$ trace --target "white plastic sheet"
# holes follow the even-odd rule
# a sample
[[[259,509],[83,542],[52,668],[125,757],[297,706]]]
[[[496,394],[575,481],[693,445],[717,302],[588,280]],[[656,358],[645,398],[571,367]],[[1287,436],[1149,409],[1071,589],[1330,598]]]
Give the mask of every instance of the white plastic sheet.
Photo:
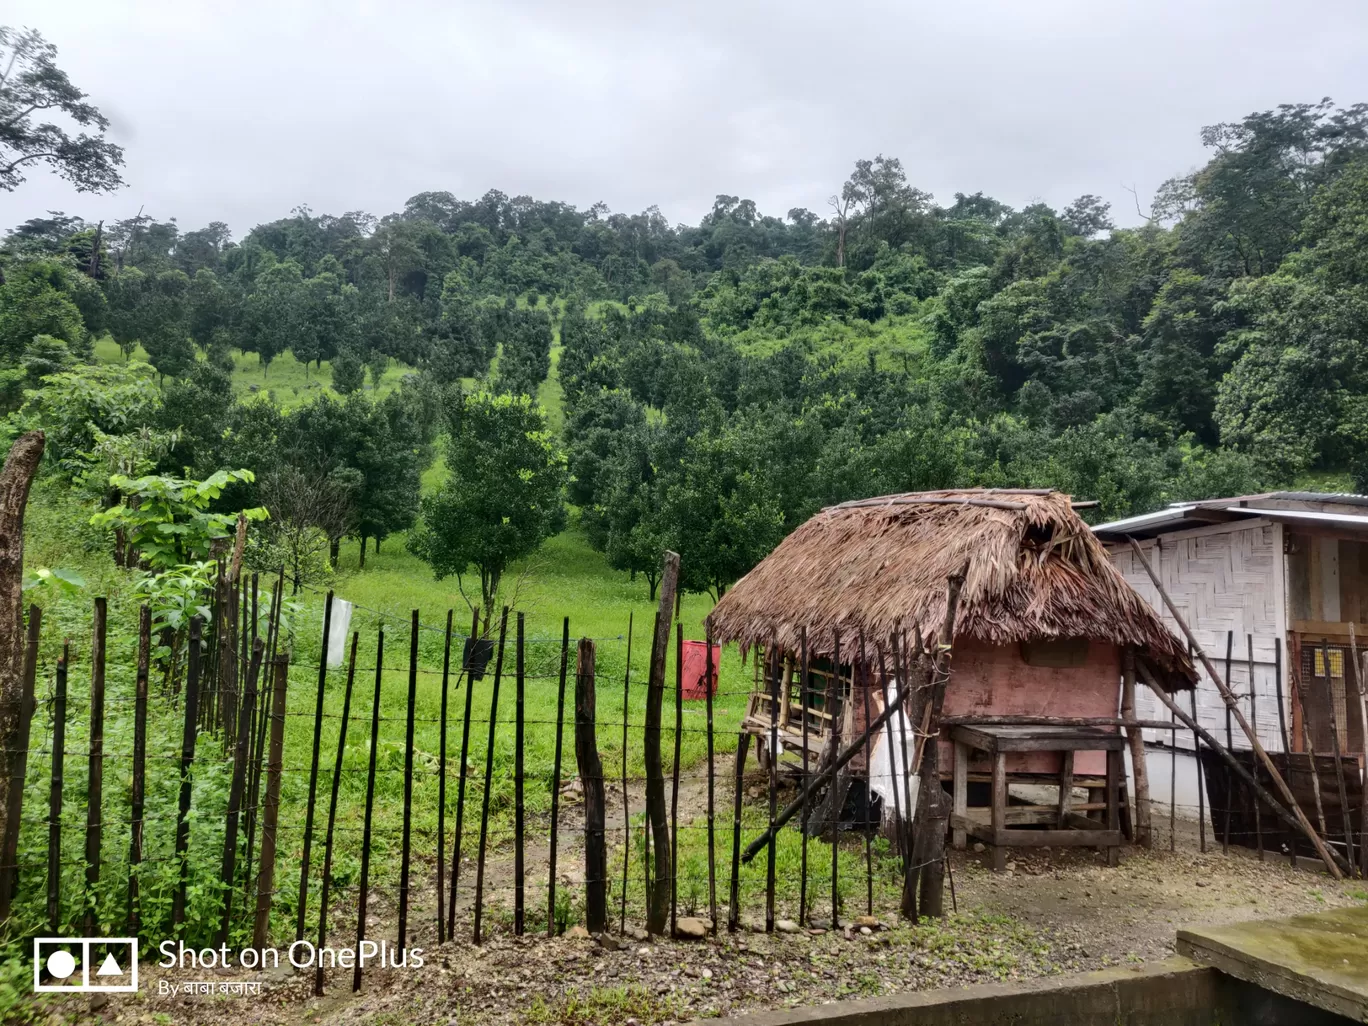
[[[918,799],[919,779],[911,769],[915,754],[915,732],[900,708],[885,724],[871,754],[870,776],[869,783],[871,790],[880,797],[884,824],[891,824],[896,810],[901,810],[904,819],[910,819],[910,812],[905,806],[908,792],[902,789],[902,777],[907,776],[913,810]],[[889,681],[889,702],[895,701],[898,693],[896,682]],[[895,782],[898,787],[895,804]],[[905,736],[906,746],[901,744]]]
[[[353,604],[348,601],[333,597],[332,616],[329,631],[327,658],[327,667],[340,667],[343,663],[348,641],[350,624],[353,608]]]

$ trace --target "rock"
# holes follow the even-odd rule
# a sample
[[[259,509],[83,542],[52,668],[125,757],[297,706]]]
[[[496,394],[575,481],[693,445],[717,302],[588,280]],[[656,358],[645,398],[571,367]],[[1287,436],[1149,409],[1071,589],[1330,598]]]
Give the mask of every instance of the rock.
[[[595,941],[604,949],[610,951],[615,951],[619,950],[624,946],[624,942],[612,935],[604,933],[594,935]]]
[[[699,940],[706,938],[708,934],[708,924],[706,920],[695,917],[682,917],[677,920],[676,925],[677,936],[684,939]]]
[[[701,977],[706,980],[711,980],[713,976],[712,970],[708,968],[704,968],[701,973]]]
[[[859,933],[863,936],[867,937],[873,935],[873,931],[870,927],[866,926],[859,926]]]
[[[878,929],[881,925],[877,917],[867,915],[857,916],[854,921],[855,925],[861,927],[867,927],[873,929]]]
[[[589,939],[590,935],[584,927],[580,925],[575,925],[568,929],[563,936],[569,940],[578,940]]]
[[[986,846],[981,842],[975,842],[972,849],[974,853],[981,854],[986,851]]]
[[[1016,870],[1017,866],[1016,861],[1008,861],[1006,864],[1006,870],[1008,873],[1012,873]]]
[[[824,936],[828,931],[823,928],[809,928],[808,933],[813,936]]]
[[[109,998],[107,994],[97,993],[92,996],[90,1002],[90,1010],[93,1012],[99,1011],[109,1004]]]

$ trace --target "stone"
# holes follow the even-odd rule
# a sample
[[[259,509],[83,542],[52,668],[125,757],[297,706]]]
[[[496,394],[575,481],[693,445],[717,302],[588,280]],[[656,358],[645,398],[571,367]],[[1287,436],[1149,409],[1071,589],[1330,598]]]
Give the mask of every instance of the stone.
[[[820,930],[824,931],[832,929],[833,925],[831,921],[818,917],[809,917],[809,927],[815,930]]]
[[[808,933],[813,936],[824,936],[828,931],[823,928],[809,928]]]
[[[863,936],[867,937],[873,935],[873,931],[870,927],[866,926],[859,926],[859,933]]]
[[[1017,866],[1016,861],[1008,861],[1005,868],[1008,873],[1012,873],[1016,870]]]
[[[706,920],[695,917],[682,917],[677,920],[676,925],[677,936],[684,939],[698,940],[705,939],[708,934],[708,924]]]
[[[628,936],[637,941],[642,942],[649,941],[650,935],[646,930],[638,928],[632,928],[628,930]]]
[[[580,940],[589,939],[590,935],[586,928],[580,925],[576,925],[569,928],[563,936],[569,940]]]
[[[618,938],[606,933],[595,934],[594,937],[599,946],[609,951],[617,951],[623,946],[623,942]]]
[[[704,968],[701,973],[701,977],[706,980],[711,980],[713,976],[712,970],[708,968]]]
[[[780,933],[793,934],[800,932],[800,927],[796,922],[786,919],[780,919],[775,922],[775,930]]]

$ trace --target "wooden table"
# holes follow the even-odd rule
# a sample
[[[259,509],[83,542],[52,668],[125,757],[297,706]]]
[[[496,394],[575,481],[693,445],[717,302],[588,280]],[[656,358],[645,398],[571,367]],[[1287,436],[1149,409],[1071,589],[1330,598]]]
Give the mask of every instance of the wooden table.
[[[948,733],[954,747],[952,827],[954,847],[963,849],[970,835],[990,846],[994,871],[1004,871],[1008,846],[1084,846],[1101,848],[1109,866],[1117,865],[1122,836],[1120,820],[1120,785],[1124,774],[1122,753],[1125,740],[1121,733],[1094,727],[956,725]],[[1006,763],[1008,752],[1062,752],[1058,803],[1054,806],[1031,804],[1009,806]],[[1078,751],[1106,751],[1105,802],[1100,806],[1106,817],[1102,825],[1082,813],[1098,807],[1072,805],[1074,753]],[[970,809],[967,804],[969,749],[987,752],[992,766],[990,807]]]

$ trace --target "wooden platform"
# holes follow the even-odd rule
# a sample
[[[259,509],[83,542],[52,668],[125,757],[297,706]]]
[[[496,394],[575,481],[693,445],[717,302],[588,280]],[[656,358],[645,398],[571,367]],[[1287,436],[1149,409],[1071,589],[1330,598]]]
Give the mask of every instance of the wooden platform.
[[[949,732],[954,746],[952,832],[954,847],[963,848],[971,836],[991,846],[991,865],[996,872],[1005,868],[1008,846],[1096,847],[1104,851],[1109,865],[1117,865],[1117,851],[1123,840],[1120,819],[1120,795],[1124,738],[1118,733],[1096,727],[954,725]],[[1055,805],[1009,805],[1006,765],[1007,753],[1026,751],[1063,752],[1062,769],[1058,779],[1059,799]],[[1099,751],[1107,753],[1107,772],[1101,801],[1075,807],[1071,798],[1074,785],[1073,756],[1076,751]],[[988,807],[968,808],[969,753],[972,748],[987,753],[992,765],[991,803]],[[1096,810],[1104,811],[1105,819],[1100,823],[1084,814]]]
[[[1274,920],[1254,921],[1226,926],[1180,929],[1177,936],[1177,952],[1243,981],[1359,1022],[1368,1022],[1368,907],[1357,907]]]

